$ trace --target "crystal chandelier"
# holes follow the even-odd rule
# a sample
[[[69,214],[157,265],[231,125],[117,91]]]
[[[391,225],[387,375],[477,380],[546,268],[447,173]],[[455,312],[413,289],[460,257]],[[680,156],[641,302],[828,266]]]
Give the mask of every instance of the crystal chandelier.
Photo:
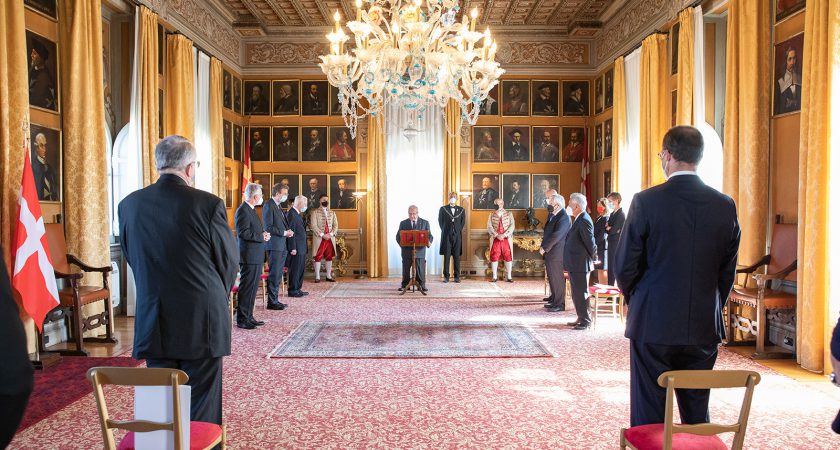
[[[475,125],[480,105],[505,71],[494,61],[496,46],[487,28],[483,33],[475,31],[477,10],[473,8],[469,19],[463,13],[459,23],[457,16],[461,10],[458,0],[356,0],[356,19],[346,24],[353,36],[353,48],[346,44],[350,39],[341,26],[341,17],[336,10],[334,31],[326,35],[330,45],[330,54],[321,56],[319,66],[326,75],[330,84],[338,88],[338,97],[344,122],[355,138],[357,121],[367,116],[380,121],[388,104],[396,104],[419,120],[429,108],[436,105],[443,111],[450,100],[454,100],[460,108],[462,121]],[[453,135],[459,131],[450,129],[454,124],[447,123],[447,131]],[[363,2],[368,4],[367,11],[363,7]]]

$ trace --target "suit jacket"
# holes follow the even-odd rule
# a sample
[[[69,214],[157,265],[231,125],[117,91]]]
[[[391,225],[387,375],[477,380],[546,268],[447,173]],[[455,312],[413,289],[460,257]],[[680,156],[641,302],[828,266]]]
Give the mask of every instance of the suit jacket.
[[[522,209],[528,207],[527,202],[527,193],[521,189],[517,192],[511,191],[509,194],[507,199],[505,199],[505,207],[512,209]]]
[[[460,239],[462,235],[463,228],[465,224],[465,211],[463,207],[459,206],[454,206],[454,216],[452,212],[452,207],[448,205],[441,206],[439,210],[438,222],[441,230],[443,240],[439,254],[444,255],[444,246],[448,242],[446,238],[451,234],[455,234]],[[460,254],[463,255],[463,249],[462,247]]]
[[[612,246],[613,248],[617,248],[625,222],[626,219],[625,214],[622,208],[618,208],[610,213],[610,215],[607,224],[610,227],[607,238],[608,242],[608,247]]]
[[[593,261],[597,252],[594,236],[594,225],[588,213],[582,211],[574,220],[567,236],[563,260],[565,270],[569,272],[589,272],[595,269]]]
[[[38,199],[44,201],[58,201],[60,187],[57,182],[54,168],[46,164],[42,164],[35,153],[32,153],[31,163]],[[48,184],[50,189],[45,189]]]
[[[604,215],[597,218],[594,224],[594,235],[596,246],[598,250],[599,254],[604,251],[607,247],[607,234],[606,227],[609,217],[609,216]]]
[[[21,319],[18,307],[13,297],[7,270],[4,259],[0,257],[0,343],[0,359],[3,365],[3,370],[0,370],[0,395],[16,395],[31,392],[33,385],[33,368],[28,356],[27,340]]]
[[[498,193],[494,188],[489,188],[485,190],[481,189],[475,194],[476,202],[476,209],[492,209],[495,201],[498,197]]]
[[[315,255],[321,243],[326,225],[329,226],[330,234],[334,236],[330,239],[332,243],[334,254],[338,256],[336,245],[335,235],[338,231],[338,223],[336,215],[334,211],[328,209],[325,215],[324,208],[319,208],[311,210],[309,214],[310,226],[312,233],[312,243],[313,245],[312,254]]]
[[[289,228],[294,232],[294,236],[287,239],[287,249],[290,253],[293,250],[297,250],[298,256],[302,256],[306,254],[307,248],[307,241],[305,223],[300,213],[293,207],[286,212],[286,222]]]
[[[235,225],[238,242],[241,264],[262,264],[265,260],[263,232],[263,226],[255,209],[244,201],[237,209],[235,216]]]
[[[400,222],[399,228],[395,238],[399,245],[400,239],[400,231],[407,230],[423,230],[428,231],[430,245],[433,241],[433,236],[430,230],[429,222],[424,219],[418,217],[415,228],[412,228],[410,219],[406,219]],[[426,248],[425,246],[418,246],[416,249],[415,258],[420,259],[425,258]],[[410,260],[412,251],[412,247],[401,247],[401,254],[403,259],[407,258]]]
[[[350,209],[354,208],[355,204],[355,198],[352,194],[351,189],[347,189],[341,190],[340,188],[331,199],[332,207],[334,209]]]
[[[286,251],[288,238],[284,235],[288,227],[286,222],[286,218],[284,213],[273,199],[269,198],[263,205],[263,226],[265,231],[271,234],[270,240],[265,242],[265,251]]]
[[[707,186],[695,175],[673,176],[665,183],[636,194],[632,203],[617,251],[615,265],[616,281],[630,304],[625,336],[640,342],[669,345],[700,345],[717,343],[724,337],[725,329],[721,311],[734,282],[740,231],[734,202],[731,198]]]
[[[179,176],[163,173],[156,183],[128,195],[118,206],[122,252],[134,274],[137,292],[133,358],[193,359],[219,357],[230,354],[231,328],[228,295],[238,272],[239,255],[229,226],[223,200],[209,193],[189,187]]]
[[[571,227],[571,221],[566,211],[562,209],[554,215],[549,215],[543,231],[543,237],[541,246],[545,252],[543,256],[545,260],[555,261],[562,265],[563,261],[564,251],[568,234]]]

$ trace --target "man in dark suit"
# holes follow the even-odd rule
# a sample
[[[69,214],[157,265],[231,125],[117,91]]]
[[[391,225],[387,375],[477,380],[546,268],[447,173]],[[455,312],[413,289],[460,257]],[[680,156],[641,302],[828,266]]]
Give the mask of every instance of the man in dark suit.
[[[396,240],[399,245],[400,239],[400,231],[407,230],[423,230],[428,232],[429,240],[429,245],[434,240],[430,230],[429,222],[419,217],[419,211],[417,206],[411,205],[408,210],[409,218],[401,221],[396,236]],[[415,260],[416,269],[415,278],[423,292],[427,291],[425,283],[425,258],[426,246],[416,247]],[[412,247],[402,247],[401,250],[403,273],[401,284],[400,291],[404,291],[408,284],[411,276],[410,272],[412,264]]]
[[[263,222],[264,230],[270,234],[270,239],[264,244],[268,253],[269,273],[267,288],[267,309],[274,310],[282,310],[289,305],[278,302],[278,287],[282,277],[287,255],[287,240],[295,234],[287,227],[285,213],[280,209],[280,205],[288,199],[288,188],[280,183],[273,186],[271,199],[263,205]]]
[[[47,157],[47,139],[43,133],[37,133],[35,137],[36,151],[31,154],[31,165],[37,193],[39,200],[46,201],[58,201],[60,188],[56,175],[56,171],[49,163]]]
[[[326,115],[326,102],[324,97],[324,93],[319,93],[319,88],[318,84],[313,83],[309,85],[309,89],[303,100],[303,115]]]
[[[332,209],[353,209],[355,206],[355,198],[350,189],[347,189],[346,178],[340,178],[337,182],[337,192],[334,191],[332,197]]]
[[[450,256],[453,260],[453,267],[454,281],[460,284],[460,258],[462,254],[462,234],[465,221],[465,211],[463,207],[457,205],[458,195],[456,192],[450,192],[448,198],[448,204],[440,207],[438,220],[442,235],[442,239],[440,253],[443,257],[443,268],[444,282],[448,284],[450,277]]]
[[[586,211],[587,201],[586,197],[580,193],[574,193],[570,195],[569,205],[574,220],[567,236],[563,260],[564,268],[568,272],[572,299],[576,310],[577,320],[568,324],[576,330],[585,330],[591,326],[591,317],[589,309],[589,301],[588,282],[590,273],[594,270],[594,261],[597,250],[594,237],[594,224]]]
[[[498,193],[492,186],[490,177],[484,177],[482,180],[482,184],[481,189],[477,189],[474,195],[475,201],[474,209],[494,209],[495,200],[498,198]]]
[[[666,132],[659,156],[668,181],[639,193],[633,199],[616,256],[616,279],[629,304],[625,335],[630,341],[631,387],[631,426],[664,422],[666,391],[656,383],[659,375],[670,370],[710,370],[714,367],[719,343],[726,333],[721,309],[733,286],[740,236],[735,204],[731,198],[705,185],[695,172],[703,153],[703,136],[694,127],[678,126]],[[709,390],[676,390],[677,401],[683,424],[708,422]]]
[[[506,193],[505,203],[504,205],[506,209],[523,209],[527,207],[527,192],[521,190],[521,186],[518,179],[514,178],[511,183],[510,187],[510,191]]]
[[[566,284],[563,260],[567,236],[571,226],[571,222],[565,210],[565,199],[553,189],[549,189],[545,195],[545,201],[547,205],[548,216],[544,229],[540,253],[544,258],[545,269],[551,291],[551,295],[545,300],[549,312],[565,311],[565,300]]]
[[[122,252],[133,272],[137,291],[133,357],[146,360],[147,367],[177,368],[187,373],[191,390],[191,420],[222,424],[222,357],[230,354],[231,333],[228,296],[235,279],[239,260],[234,239],[228,224],[224,201],[209,193],[192,188],[197,167],[195,147],[181,135],[164,137],[155,148],[156,167],[161,176],[154,184],[128,195],[118,206]]]
[[[289,277],[288,297],[302,297],[309,294],[302,290],[303,278],[304,274],[305,258],[307,250],[307,244],[305,224],[302,214],[306,212],[308,203],[307,197],[299,194],[294,200],[286,215],[286,222],[289,228],[294,234],[287,242],[287,246],[289,253],[287,259],[287,265],[289,269],[288,279]]]
[[[244,201],[237,209],[234,217],[240,256],[240,282],[238,294],[238,307],[236,317],[237,327],[245,329],[253,329],[265,323],[254,319],[253,312],[256,294],[265,259],[265,252],[264,243],[270,240],[271,234],[265,231],[255,208],[263,203],[263,199],[261,185],[254,183],[248,183],[245,188]]]
[[[524,161],[526,162],[530,160],[530,155],[529,150],[522,141],[522,132],[518,128],[511,131],[508,135],[510,139],[505,142],[504,153],[504,161]]]
[[[608,285],[615,285],[615,275],[616,271],[615,266],[615,262],[618,246],[625,221],[625,214],[621,206],[622,196],[617,192],[613,192],[608,195],[608,207],[611,212],[607,224],[607,259]]]

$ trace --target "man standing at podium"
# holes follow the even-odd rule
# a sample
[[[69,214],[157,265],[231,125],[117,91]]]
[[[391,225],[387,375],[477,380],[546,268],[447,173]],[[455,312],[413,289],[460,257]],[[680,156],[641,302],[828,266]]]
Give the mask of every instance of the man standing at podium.
[[[429,245],[434,240],[430,230],[429,222],[419,217],[418,206],[412,205],[408,208],[409,218],[401,221],[396,238],[399,245],[400,241],[400,232],[407,230],[420,230],[428,232]],[[426,246],[416,247],[415,258],[415,264],[416,268],[415,279],[420,286],[421,292],[426,292],[425,279],[425,256]],[[403,273],[401,284],[400,291],[404,291],[409,283],[411,275],[412,257],[412,247],[402,247],[401,250]]]

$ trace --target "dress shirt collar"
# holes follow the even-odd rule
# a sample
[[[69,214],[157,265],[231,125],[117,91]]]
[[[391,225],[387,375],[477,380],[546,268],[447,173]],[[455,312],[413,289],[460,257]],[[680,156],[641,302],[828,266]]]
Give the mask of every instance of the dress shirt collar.
[[[675,176],[688,175],[692,175],[697,176],[697,171],[692,171],[686,170],[684,171],[680,171],[674,172],[667,178],[670,179]]]

